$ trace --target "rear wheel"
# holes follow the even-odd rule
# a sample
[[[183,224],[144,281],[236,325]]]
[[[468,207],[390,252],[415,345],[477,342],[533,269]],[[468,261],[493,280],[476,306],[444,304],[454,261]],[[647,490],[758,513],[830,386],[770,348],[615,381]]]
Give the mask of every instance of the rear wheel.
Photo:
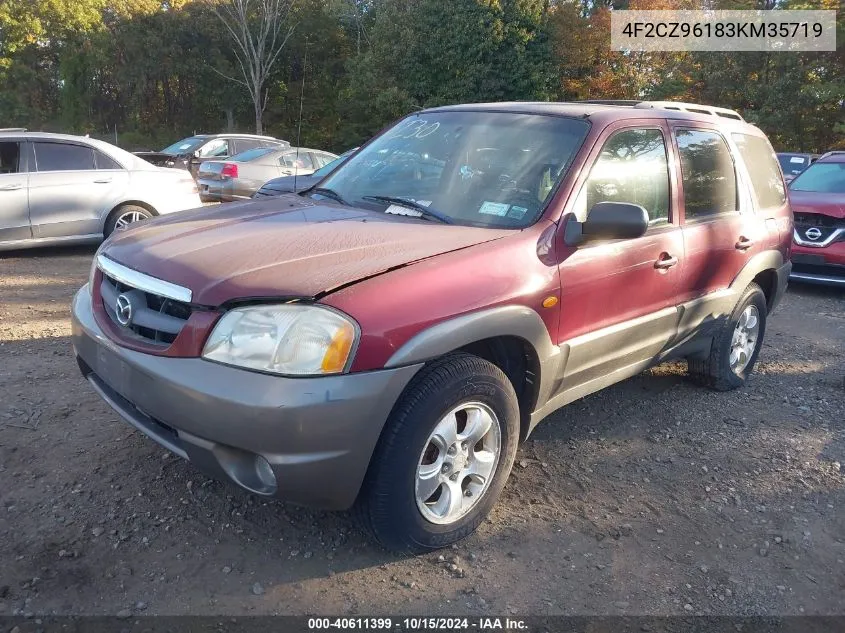
[[[762,289],[755,283],[751,283],[742,295],[729,319],[719,327],[713,341],[709,355],[706,359],[688,359],[688,370],[691,378],[697,382],[718,391],[727,391],[744,385],[753,369],[761,347],[765,331],[767,312],[767,302]]]
[[[135,205],[123,205],[112,212],[106,223],[103,236],[107,237],[116,230],[121,230],[133,223],[139,221],[153,217],[153,213],[146,208]]]
[[[519,434],[519,414],[516,395],[510,382],[498,367],[480,358],[467,354],[452,354],[423,368],[394,407],[375,452],[361,493],[356,504],[356,512],[364,527],[386,548],[403,553],[419,553],[447,546],[471,534],[488,514],[505,484],[515,456]]]

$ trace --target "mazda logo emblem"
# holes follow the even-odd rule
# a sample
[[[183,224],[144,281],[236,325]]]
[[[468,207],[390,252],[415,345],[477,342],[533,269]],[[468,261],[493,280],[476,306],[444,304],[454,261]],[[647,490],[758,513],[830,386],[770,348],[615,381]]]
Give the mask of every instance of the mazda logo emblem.
[[[805,236],[810,240],[815,241],[819,239],[822,235],[821,230],[815,227],[811,227],[805,231]]]
[[[122,326],[129,326],[132,319],[132,305],[130,299],[126,295],[122,294],[117,297],[115,307],[115,312],[117,320]]]

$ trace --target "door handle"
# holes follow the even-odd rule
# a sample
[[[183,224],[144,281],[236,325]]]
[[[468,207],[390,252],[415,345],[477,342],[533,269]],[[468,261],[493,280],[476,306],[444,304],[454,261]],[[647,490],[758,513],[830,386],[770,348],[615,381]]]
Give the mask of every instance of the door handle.
[[[735,244],[735,248],[742,251],[746,250],[750,248],[755,244],[754,240],[741,236]]]
[[[678,264],[678,260],[676,257],[672,256],[667,253],[663,253],[661,257],[654,262],[654,267],[657,269],[668,269]]]
[[[96,184],[107,184],[112,182],[112,178],[101,178],[103,179],[98,179],[94,180],[95,185]]]
[[[11,184],[0,187],[0,191],[12,191],[19,190],[23,188],[23,185],[20,183],[13,183],[15,184]]]

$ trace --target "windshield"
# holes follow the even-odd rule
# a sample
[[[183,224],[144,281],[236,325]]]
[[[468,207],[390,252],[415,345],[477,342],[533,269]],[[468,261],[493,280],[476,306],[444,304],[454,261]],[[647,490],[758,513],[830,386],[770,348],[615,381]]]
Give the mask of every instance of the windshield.
[[[264,147],[260,148],[257,148],[246,150],[231,157],[230,160],[240,162],[247,162],[255,160],[274,152],[278,151],[278,148],[274,147]]]
[[[367,208],[396,212],[396,203],[372,198],[401,198],[430,209],[457,224],[523,229],[538,219],[557,184],[565,174],[590,127],[584,120],[530,114],[457,111],[422,113],[406,117],[361,150],[321,183],[322,188],[329,189],[347,203]]]
[[[188,137],[161,150],[161,153],[172,154],[187,154],[192,152],[199,148],[207,139],[202,137]]]
[[[778,160],[784,174],[794,176],[803,172],[807,167],[809,163],[809,157],[803,155],[789,154],[778,154]]]
[[[831,163],[815,163],[800,174],[789,186],[790,190],[826,193],[845,193],[845,163]]]

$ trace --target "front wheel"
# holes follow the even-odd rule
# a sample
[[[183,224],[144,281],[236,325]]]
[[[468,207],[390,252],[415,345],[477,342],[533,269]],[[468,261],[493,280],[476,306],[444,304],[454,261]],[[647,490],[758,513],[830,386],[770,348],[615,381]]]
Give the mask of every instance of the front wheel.
[[[447,546],[471,534],[488,514],[505,484],[513,463],[519,436],[519,413],[516,395],[510,382],[499,368],[485,360],[468,354],[452,354],[432,363],[421,370],[394,407],[372,459],[362,491],[356,504],[356,511],[364,526],[385,548],[404,553],[421,553]]]

